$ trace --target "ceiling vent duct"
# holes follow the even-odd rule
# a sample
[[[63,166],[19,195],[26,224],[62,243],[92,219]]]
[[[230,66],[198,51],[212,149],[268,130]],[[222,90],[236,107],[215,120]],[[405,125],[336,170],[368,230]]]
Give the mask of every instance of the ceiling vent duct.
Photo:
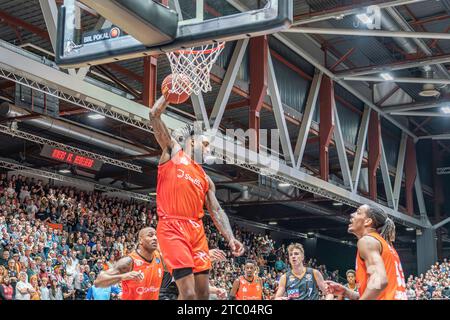
[[[434,84],[424,84],[422,90],[419,94],[420,96],[425,97],[437,97],[441,94],[440,93],[436,88]],[[424,70],[423,73],[424,77],[428,79],[432,79],[434,74],[433,70]]]

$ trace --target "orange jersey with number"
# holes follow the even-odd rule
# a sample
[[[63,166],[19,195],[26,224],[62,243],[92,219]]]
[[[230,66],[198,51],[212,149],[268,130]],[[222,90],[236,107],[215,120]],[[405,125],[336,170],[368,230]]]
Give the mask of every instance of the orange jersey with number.
[[[240,283],[239,284],[239,288],[236,294],[236,300],[262,300],[262,287],[260,279],[257,277],[254,278],[252,282],[247,281],[243,275],[239,279]]]
[[[150,262],[146,260],[135,251],[129,255],[133,260],[133,267],[132,271],[142,272],[145,278],[141,281],[130,280],[122,281],[122,300],[159,300],[159,293],[163,277],[164,270],[160,253],[155,250],[153,258]]]
[[[387,243],[387,241],[379,234],[375,232],[367,234],[380,242],[382,249],[381,255],[386,272],[388,282],[387,286],[380,294],[377,298],[377,300],[407,300],[405,279],[401,264],[400,259],[395,249]],[[361,297],[368,285],[369,278],[371,273],[367,268],[364,261],[361,257],[358,250],[356,264],[356,281],[359,286],[359,293]],[[377,286],[376,279],[374,279],[372,285]]]
[[[195,220],[201,219],[204,215],[203,209],[205,201],[205,197],[209,187],[207,178],[205,173],[201,166],[191,159],[181,150],[173,157],[173,158],[165,163],[158,166],[157,193],[157,213],[160,218],[190,219]]]

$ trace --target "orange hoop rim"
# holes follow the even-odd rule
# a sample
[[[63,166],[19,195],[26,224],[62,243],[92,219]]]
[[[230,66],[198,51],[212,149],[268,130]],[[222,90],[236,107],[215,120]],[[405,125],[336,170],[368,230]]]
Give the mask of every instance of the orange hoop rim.
[[[220,50],[224,47],[226,42],[224,41],[222,42],[221,42],[215,47],[209,49],[201,50],[185,50],[187,49],[181,50],[176,50],[171,53],[184,54],[210,54]]]

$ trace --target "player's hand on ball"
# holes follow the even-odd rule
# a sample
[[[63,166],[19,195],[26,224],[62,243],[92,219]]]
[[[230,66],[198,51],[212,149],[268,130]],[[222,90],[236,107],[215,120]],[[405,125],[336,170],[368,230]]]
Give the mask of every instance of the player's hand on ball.
[[[244,252],[245,250],[244,245],[235,238],[233,238],[229,241],[229,245],[233,255],[236,256],[241,256]]]
[[[127,280],[142,281],[144,278],[144,274],[142,272],[134,271],[130,271],[132,272],[125,273],[123,279],[123,280]]]
[[[345,288],[344,286],[338,283],[331,281],[325,281],[325,283],[327,287],[327,293],[335,295],[340,295],[344,293],[346,289]]]
[[[226,254],[222,250],[216,249],[213,249],[209,250],[209,255],[212,262],[217,262],[222,261],[226,259]]]

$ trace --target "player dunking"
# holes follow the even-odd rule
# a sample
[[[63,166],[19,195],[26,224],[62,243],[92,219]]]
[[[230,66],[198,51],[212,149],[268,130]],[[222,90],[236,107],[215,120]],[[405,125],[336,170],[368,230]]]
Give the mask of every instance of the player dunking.
[[[111,268],[106,271],[102,271],[93,284],[97,287],[108,287],[121,282],[122,284],[122,300],[158,300],[161,284],[163,279],[164,269],[163,263],[161,257],[157,248],[158,244],[156,236],[156,229],[150,227],[142,229],[139,233],[137,249],[127,256],[121,259]]]
[[[202,150],[203,156],[209,153],[209,143],[206,138],[200,142],[193,138],[193,132],[182,132],[178,137],[183,139],[175,140],[169,132],[161,117],[168,104],[162,95],[150,110],[150,121],[157,141],[163,150],[158,168],[157,195],[157,211],[159,219],[157,229],[158,238],[161,250],[166,266],[172,274],[179,290],[179,300],[196,299],[207,300],[209,296],[209,271],[212,267],[208,252],[208,243],[204,231],[202,219],[204,215],[203,209],[205,204],[215,225],[226,240],[235,256],[240,256],[244,251],[243,245],[235,238],[227,216],[220,206],[215,195],[215,187],[213,181],[206,175],[201,166],[191,158],[195,150]],[[180,144],[184,140],[184,151]]]
[[[247,260],[244,267],[244,276],[240,276],[239,278],[234,281],[233,286],[231,290],[229,295],[231,300],[262,300],[262,294],[263,284],[260,278],[256,274],[256,262],[252,260]]]
[[[342,295],[346,298],[353,300],[407,300],[405,280],[400,260],[398,255],[392,244],[395,239],[395,224],[387,215],[384,211],[379,208],[366,205],[362,205],[351,216],[348,232],[353,234],[358,238],[357,247],[358,247],[356,265],[356,281],[359,287],[359,293],[334,282],[327,281],[329,292],[338,295]]]

